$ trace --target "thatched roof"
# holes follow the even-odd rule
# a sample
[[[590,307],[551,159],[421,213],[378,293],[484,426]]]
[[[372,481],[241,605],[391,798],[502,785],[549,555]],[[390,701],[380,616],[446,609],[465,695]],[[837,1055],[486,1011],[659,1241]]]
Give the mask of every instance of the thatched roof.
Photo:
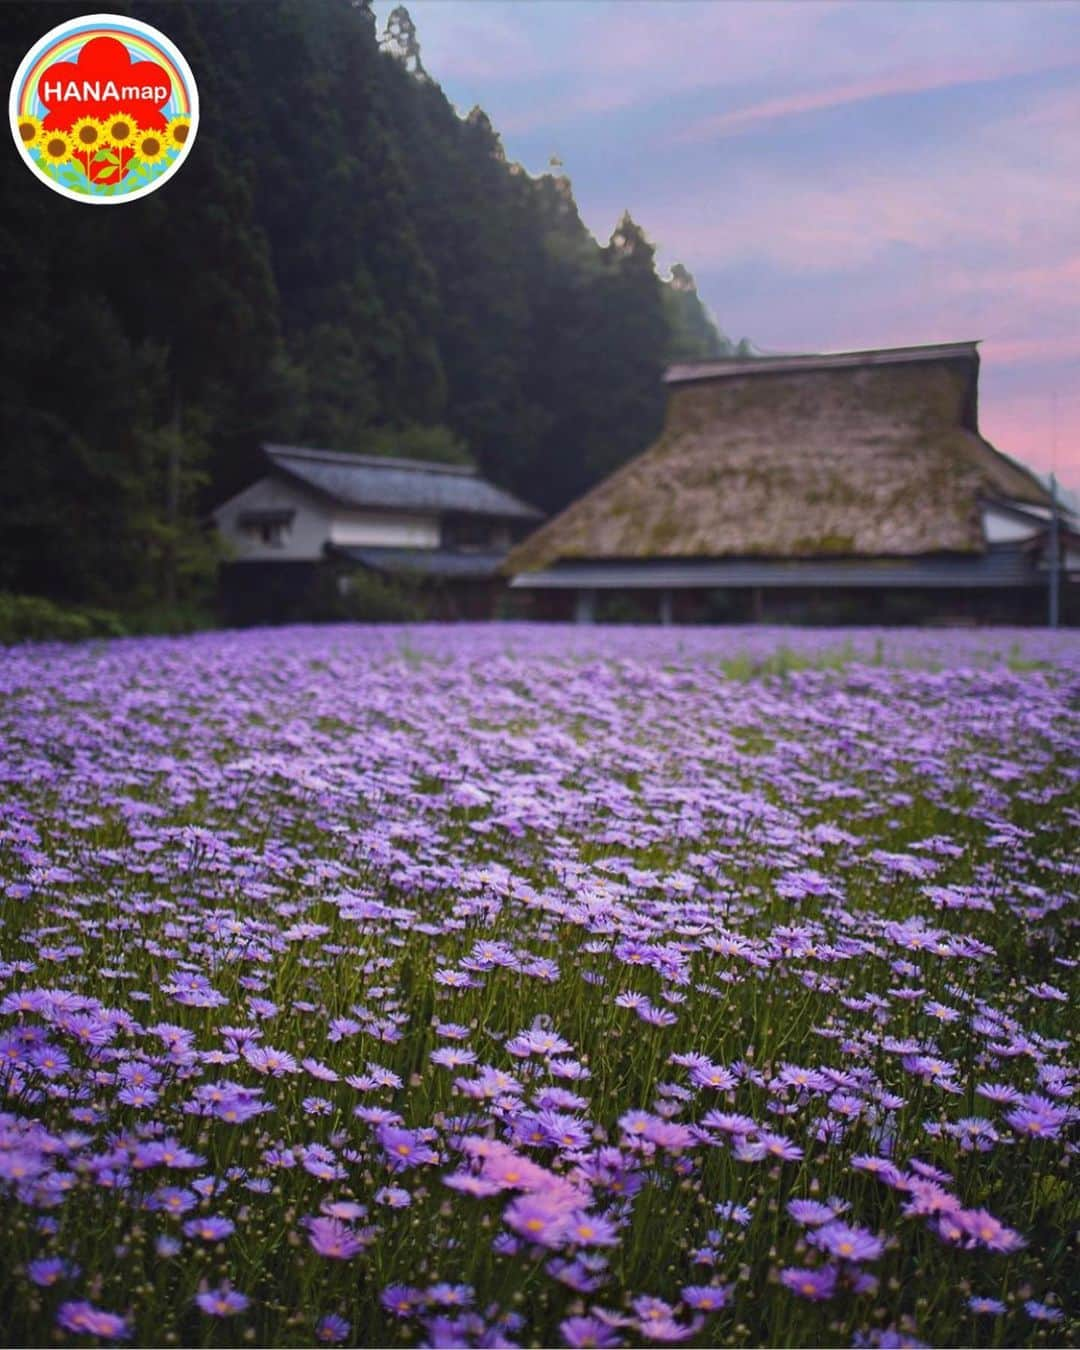
[[[998,498],[1045,505],[1049,494],[1033,474],[996,450],[977,433],[978,354],[975,342],[818,357],[799,356],[713,362],[672,368],[666,377],[670,391],[664,429],[656,442],[546,524],[510,554],[505,570],[512,574],[548,567],[560,560],[723,557],[911,556],[943,551],[978,552],[986,549],[979,502]]]

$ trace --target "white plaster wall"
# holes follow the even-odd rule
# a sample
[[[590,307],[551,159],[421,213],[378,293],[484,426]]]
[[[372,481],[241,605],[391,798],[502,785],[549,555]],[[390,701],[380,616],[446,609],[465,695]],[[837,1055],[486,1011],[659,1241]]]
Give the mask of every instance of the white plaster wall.
[[[340,508],[334,512],[330,527],[330,537],[333,543],[342,546],[391,547],[402,548],[437,548],[440,543],[440,525],[437,517],[373,511],[351,511]]]
[[[329,537],[333,507],[319,498],[275,477],[267,476],[254,483],[220,506],[213,514],[218,529],[228,544],[231,558],[240,561],[314,561],[322,558],[324,545]],[[237,522],[244,511],[282,508],[296,510],[292,524],[284,529],[281,545],[265,545],[257,531],[242,529]]]
[[[1031,522],[1026,522],[1005,513],[997,511],[992,507],[983,508],[982,518],[985,537],[988,543],[1003,543],[1020,541],[1031,538],[1040,532],[1041,525]]]

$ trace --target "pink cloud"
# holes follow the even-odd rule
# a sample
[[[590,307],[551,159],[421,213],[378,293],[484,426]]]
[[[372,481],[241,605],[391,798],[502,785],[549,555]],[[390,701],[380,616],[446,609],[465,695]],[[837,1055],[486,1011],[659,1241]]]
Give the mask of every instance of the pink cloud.
[[[694,270],[763,263],[811,278],[821,272],[849,273],[885,262],[901,247],[919,251],[920,289],[950,292],[950,308],[961,318],[985,315],[991,301],[1042,294],[1056,304],[1064,290],[1076,294],[1076,242],[1080,235],[1080,139],[1072,133],[1080,118],[1080,90],[1049,90],[1031,98],[1023,110],[983,119],[977,126],[951,123],[907,157],[894,155],[887,165],[815,155],[804,163],[786,161],[781,168],[744,157],[734,159],[723,176],[689,175],[685,186],[656,200],[637,195],[604,203],[604,219],[615,219],[616,207],[627,203],[648,225],[666,262],[678,257]]]
[[[980,393],[980,430],[995,446],[1041,472],[1054,471],[1065,486],[1075,490],[1080,488],[1080,402],[1059,400],[1056,417],[1050,392],[1019,396],[996,391],[991,365],[984,365]]]
[[[937,69],[911,68],[881,74],[872,78],[831,85],[763,100],[700,120],[662,139],[668,144],[685,144],[711,139],[762,123],[808,114],[884,97],[925,93],[1019,76],[1053,72],[1058,67],[1051,65],[1024,65],[989,64],[970,68],[958,67]]]
[[[985,352],[996,361],[1016,365],[1034,362],[1062,362],[1075,359],[1080,361],[1080,334],[1076,333],[1043,335],[1038,333],[1021,336],[986,339]]]
[[[725,330],[779,350],[815,350],[983,338],[982,421],[991,440],[1042,469],[1051,463],[1050,393],[1080,362],[1075,316],[1080,308],[1080,82],[1061,73],[1080,69],[1080,27],[1075,6],[1029,1],[979,6],[856,1],[625,3],[411,0],[428,68],[461,106],[485,105],[514,157],[515,144],[557,150],[567,160],[584,218],[602,239],[627,205],[657,242],[662,267],[678,258],[689,266]],[[1042,72],[1056,78],[1031,82],[1023,105],[985,100],[979,118],[944,117],[905,146],[898,134],[885,159],[867,155],[861,138],[847,139],[870,100],[957,88]],[[1057,457],[1065,480],[1080,487],[1080,406],[1060,404]],[[733,145],[718,154],[700,147],[752,130],[760,132],[767,156]],[[811,128],[802,158],[785,151],[796,121]],[[637,156],[626,155],[627,134],[643,135],[657,139]],[[574,163],[577,148],[587,149],[593,167],[579,180]],[[834,122],[812,116],[829,109],[850,110]],[[618,147],[600,169],[597,152]],[[376,0],[382,16],[396,0]]]

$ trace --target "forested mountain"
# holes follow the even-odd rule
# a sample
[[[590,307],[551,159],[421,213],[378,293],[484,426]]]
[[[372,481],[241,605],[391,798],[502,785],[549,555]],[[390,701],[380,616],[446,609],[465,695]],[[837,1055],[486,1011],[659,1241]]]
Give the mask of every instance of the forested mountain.
[[[534,177],[507,161],[495,130],[480,108],[461,118],[423,66],[412,21],[399,9],[381,36],[366,5],[342,0],[150,1],[115,8],[162,28],[184,51],[199,83],[202,112],[197,144],[181,172],[160,191],[117,209],[93,209],[49,194],[11,152],[3,156],[0,256],[7,320],[0,335],[0,588],[123,607],[181,600],[207,576],[213,556],[200,522],[208,507],[254,476],[261,439],[367,451],[472,459],[494,480],[550,511],[559,508],[653,438],[662,415],[661,371],[666,362],[732,350],[710,321],[684,267],[660,280],[650,240],[627,214],[601,246],[580,220],[568,179],[555,173]],[[34,39],[86,6],[10,2],[0,7],[0,42],[7,79]]]

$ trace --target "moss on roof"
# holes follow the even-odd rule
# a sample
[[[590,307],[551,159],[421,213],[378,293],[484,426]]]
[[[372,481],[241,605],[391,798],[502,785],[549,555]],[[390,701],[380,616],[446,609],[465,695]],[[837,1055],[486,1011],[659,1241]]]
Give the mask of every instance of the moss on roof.
[[[997,451],[973,429],[978,358],[971,356],[905,363],[717,376],[672,386],[660,439],[538,530],[511,553],[504,570],[512,574],[544,568],[562,559],[717,557],[909,556],[942,551],[979,552],[985,549],[979,500],[986,497],[1045,503],[1049,496],[1034,475]]]

